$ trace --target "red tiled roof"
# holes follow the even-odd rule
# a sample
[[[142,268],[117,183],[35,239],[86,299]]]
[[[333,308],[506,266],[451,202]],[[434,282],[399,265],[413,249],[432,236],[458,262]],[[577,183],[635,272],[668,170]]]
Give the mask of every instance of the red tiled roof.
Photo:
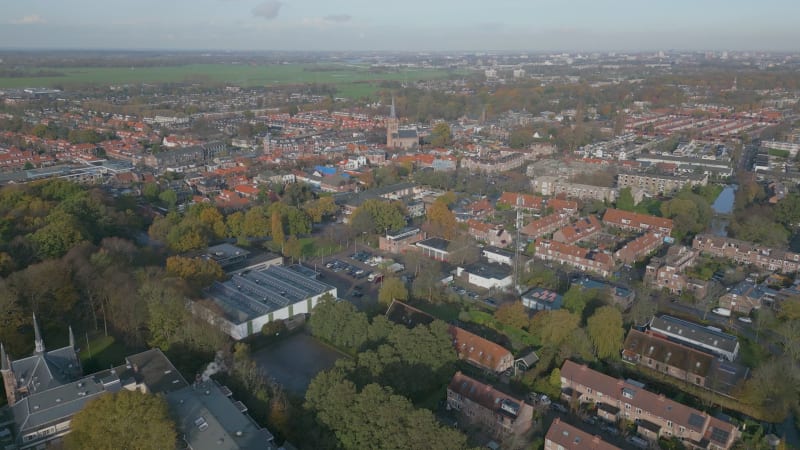
[[[450,334],[454,342],[454,346],[460,358],[465,359],[479,366],[496,371],[501,367],[501,362],[512,354],[507,349],[495,343],[455,326],[451,325],[449,329]]]
[[[603,222],[607,224],[628,228],[646,229],[649,228],[666,229],[671,231],[673,227],[673,221],[669,219],[615,209],[608,208],[603,218]]]
[[[562,422],[557,417],[552,423],[546,435],[545,439],[561,448],[568,450],[619,450],[619,448],[602,440],[599,436],[595,436],[583,431],[564,422]]]
[[[503,192],[503,193],[496,203],[509,205],[515,207],[519,205],[524,208],[535,209],[541,209],[543,204],[543,198],[528,194],[508,192]]]

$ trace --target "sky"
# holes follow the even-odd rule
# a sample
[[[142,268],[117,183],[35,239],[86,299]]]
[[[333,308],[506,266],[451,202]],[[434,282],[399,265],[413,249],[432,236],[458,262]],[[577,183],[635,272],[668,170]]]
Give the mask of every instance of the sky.
[[[795,24],[800,16],[800,0],[787,0],[379,0],[0,0],[0,49],[117,49],[371,51],[590,51],[713,50],[755,50],[800,51],[800,28]]]

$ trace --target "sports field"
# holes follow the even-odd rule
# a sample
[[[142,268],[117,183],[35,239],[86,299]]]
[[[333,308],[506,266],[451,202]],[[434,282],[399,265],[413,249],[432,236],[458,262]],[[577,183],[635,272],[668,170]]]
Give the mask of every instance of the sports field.
[[[0,88],[57,87],[69,88],[84,85],[116,85],[150,83],[166,83],[187,82],[217,84],[228,84],[246,86],[267,86],[314,83],[336,85],[339,96],[352,97],[369,96],[375,92],[380,82],[388,80],[406,82],[446,78],[451,72],[441,69],[382,69],[376,70],[366,66],[339,64],[291,64],[269,65],[219,64],[195,64],[179,66],[114,68],[93,67],[81,68],[48,68],[47,70],[63,73],[63,76],[31,77],[0,77]]]

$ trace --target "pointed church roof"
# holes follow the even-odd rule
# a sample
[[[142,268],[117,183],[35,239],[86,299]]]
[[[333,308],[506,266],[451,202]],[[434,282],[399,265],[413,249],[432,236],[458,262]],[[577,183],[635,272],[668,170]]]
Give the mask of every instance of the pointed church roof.
[[[43,353],[45,350],[44,344],[36,318],[35,313],[33,313],[33,324],[35,336],[35,353]]]
[[[68,327],[69,331],[69,346],[74,349],[76,346],[74,334],[71,326]]]
[[[397,118],[396,113],[395,102],[395,98],[393,94],[392,96],[392,100],[390,112],[390,118],[395,119]]]

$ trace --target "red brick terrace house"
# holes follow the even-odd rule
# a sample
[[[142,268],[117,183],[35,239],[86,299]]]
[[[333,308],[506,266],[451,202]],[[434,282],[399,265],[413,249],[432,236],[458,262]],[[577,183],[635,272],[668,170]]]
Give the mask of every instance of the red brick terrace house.
[[[529,430],[532,424],[533,407],[522,400],[513,397],[498,390],[491,386],[480,382],[461,373],[457,372],[453,377],[447,389],[447,402],[448,408],[458,411],[462,417],[471,423],[477,423],[488,429],[493,436],[504,437],[511,435],[521,435]]]
[[[671,233],[673,226],[673,221],[670,219],[609,208],[606,212],[603,218],[603,222],[605,225],[619,228],[630,231],[653,231],[663,233],[666,237]]]
[[[490,245],[501,248],[507,247],[512,242],[512,236],[503,227],[472,219],[467,221],[469,235],[473,237],[477,240],[485,242]]]
[[[614,264],[612,257],[608,254],[591,250],[576,246],[543,239],[538,239],[535,244],[535,258],[547,261],[554,261],[558,263],[570,265],[579,269],[585,272],[593,272],[607,278],[613,270]]]
[[[623,419],[637,423],[637,432],[648,439],[656,440],[660,437],[675,437],[681,440],[687,448],[698,450],[729,450],[740,436],[740,432],[736,426],[711,416],[705,413],[644,389],[641,385],[635,384],[600,373],[567,359],[561,369],[562,395],[571,401],[597,404],[598,415],[605,420],[613,422]]]
[[[663,242],[663,235],[660,233],[648,232],[628,243],[615,253],[615,258],[620,261],[626,264],[632,264],[637,261],[643,259],[651,253],[662,246]]]
[[[531,239],[536,239],[554,232],[570,223],[570,215],[563,213],[554,213],[533,221],[523,227],[520,231],[521,234],[526,236]]]

